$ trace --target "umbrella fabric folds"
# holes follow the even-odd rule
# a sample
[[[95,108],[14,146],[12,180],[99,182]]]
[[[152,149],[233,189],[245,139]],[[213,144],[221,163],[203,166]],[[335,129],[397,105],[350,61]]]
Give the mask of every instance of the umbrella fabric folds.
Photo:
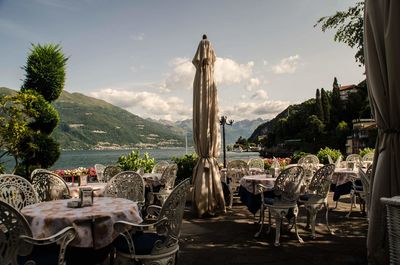
[[[370,215],[367,244],[369,264],[388,264],[388,251],[384,208],[380,201],[380,197],[390,197],[400,194],[400,121],[399,117],[400,109],[400,32],[399,28],[400,22],[400,0],[365,0],[365,6],[364,35],[366,72],[369,95],[372,111],[378,127],[378,134],[375,152],[374,165],[371,182],[370,193],[371,194],[369,211]]]
[[[193,210],[200,217],[205,214],[212,215],[225,212],[225,204],[218,163],[216,158],[219,156],[220,145],[220,141],[217,90],[214,78],[214,65],[216,58],[214,51],[210,43],[204,35],[200,42],[197,51],[192,62],[196,68],[196,72],[193,87],[193,134],[195,150],[199,157],[197,164],[194,169],[192,183],[194,187],[192,200]]]

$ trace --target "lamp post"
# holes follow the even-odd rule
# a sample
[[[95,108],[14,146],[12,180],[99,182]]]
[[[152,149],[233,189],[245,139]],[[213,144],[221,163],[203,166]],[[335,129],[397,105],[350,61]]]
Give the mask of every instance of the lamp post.
[[[222,125],[223,143],[223,152],[224,168],[226,168],[226,154],[225,137],[225,125],[232,125],[234,121],[235,120],[231,120],[227,121],[227,117],[225,116],[221,116],[220,121],[220,125]]]

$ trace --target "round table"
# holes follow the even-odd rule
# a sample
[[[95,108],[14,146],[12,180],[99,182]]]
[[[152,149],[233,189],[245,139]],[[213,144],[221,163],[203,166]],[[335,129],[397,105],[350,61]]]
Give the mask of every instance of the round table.
[[[246,189],[248,191],[253,194],[258,194],[259,192],[256,187],[257,184],[261,184],[267,187],[267,190],[272,190],[275,184],[275,182],[276,178],[273,178],[272,175],[262,174],[258,174],[260,175],[249,175],[243,176],[240,180],[240,185]]]
[[[79,247],[102,248],[112,243],[119,233],[113,229],[115,221],[128,221],[134,223],[139,223],[143,222],[138,209],[137,203],[126,199],[105,197],[94,197],[93,205],[81,208],[67,208],[67,202],[71,200],[57,200],[38,203],[24,207],[21,211],[31,226],[32,231],[34,238],[44,238],[54,234],[66,227],[72,226],[76,229],[77,235],[69,245]]]
[[[95,183],[87,183],[87,185],[81,186],[79,186],[76,184],[69,182],[67,184],[69,188],[71,197],[74,198],[78,198],[79,196],[79,188],[82,187],[91,187],[93,190],[93,195],[96,197],[103,197],[104,195],[105,188],[107,184],[108,183],[103,183],[99,182]]]

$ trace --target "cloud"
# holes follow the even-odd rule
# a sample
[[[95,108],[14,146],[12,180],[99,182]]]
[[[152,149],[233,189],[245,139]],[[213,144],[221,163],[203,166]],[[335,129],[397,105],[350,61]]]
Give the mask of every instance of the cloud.
[[[225,58],[217,57],[214,70],[215,74],[215,79],[218,86],[223,86],[233,84],[238,84],[242,82],[248,82],[247,86],[251,89],[259,85],[260,81],[256,78],[253,77],[253,72],[254,62],[250,61],[245,64],[241,64],[229,58]],[[160,83],[159,88],[161,90],[167,92],[180,89],[192,89],[195,72],[195,68],[189,58],[182,57],[178,57],[169,62],[172,69],[169,73],[165,74],[164,80]]]
[[[143,33],[138,33],[140,34],[132,35],[130,38],[136,41],[143,41],[145,37],[145,34]]]
[[[232,118],[237,120],[248,119],[254,119],[260,117],[266,119],[270,119],[274,117],[285,109],[291,102],[285,101],[278,101],[266,100],[260,103],[250,102],[242,102],[234,106],[230,106],[226,108],[221,108],[222,112],[228,116]]]
[[[268,95],[266,91],[261,89],[260,89],[256,91],[251,95],[252,100],[253,99],[260,100],[266,100],[268,99]]]
[[[89,95],[104,100],[112,104],[123,108],[142,117],[151,117],[156,119],[179,120],[190,118],[192,114],[192,109],[189,107],[184,105],[184,101],[180,98],[174,97],[162,97],[158,94],[145,91],[140,91],[140,92],[121,89],[115,89],[110,88],[92,92]]]
[[[296,55],[285,58],[283,58],[280,62],[280,63],[273,66],[272,65],[272,69],[273,73],[278,74],[295,73],[297,69],[299,64],[300,57],[299,55]]]
[[[248,91],[252,91],[255,88],[259,86],[261,83],[259,79],[257,78],[250,78],[247,85],[246,84],[246,88]]]

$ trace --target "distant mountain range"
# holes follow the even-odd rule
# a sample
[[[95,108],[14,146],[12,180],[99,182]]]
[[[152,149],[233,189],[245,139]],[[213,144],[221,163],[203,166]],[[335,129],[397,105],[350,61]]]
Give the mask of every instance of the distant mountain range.
[[[53,134],[54,138],[60,143],[62,149],[114,149],[140,147],[170,147],[185,146],[185,134],[187,135],[188,145],[193,146],[192,127],[192,120],[187,120],[175,122],[149,119],[144,119],[121,108],[101,100],[86,96],[80,93],[71,93],[63,91],[59,99],[54,102],[54,106],[58,111],[60,115],[60,122]],[[265,120],[258,119],[253,121],[245,120],[236,122],[231,126],[226,126],[226,140],[227,144],[233,144],[239,137],[248,138],[257,126],[265,122]],[[15,94],[16,91],[4,87],[0,87],[0,96],[5,95]]]

